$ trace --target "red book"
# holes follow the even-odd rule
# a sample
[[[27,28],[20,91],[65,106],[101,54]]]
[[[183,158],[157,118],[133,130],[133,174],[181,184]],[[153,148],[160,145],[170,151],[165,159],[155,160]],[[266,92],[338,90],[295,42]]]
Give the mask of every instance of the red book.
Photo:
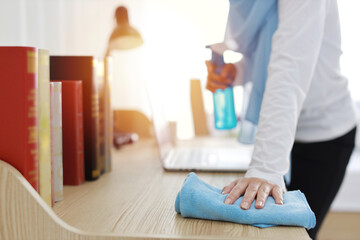
[[[84,157],[84,146],[83,113],[83,86],[81,80],[63,80],[65,81],[57,80],[62,83],[62,118],[63,140],[63,179],[64,185],[78,185],[85,182]]]
[[[39,191],[38,180],[38,118],[37,103],[38,95],[37,88],[38,84],[37,75],[37,49],[32,47],[0,47],[0,159],[9,163],[22,173],[23,175],[36,190]]]

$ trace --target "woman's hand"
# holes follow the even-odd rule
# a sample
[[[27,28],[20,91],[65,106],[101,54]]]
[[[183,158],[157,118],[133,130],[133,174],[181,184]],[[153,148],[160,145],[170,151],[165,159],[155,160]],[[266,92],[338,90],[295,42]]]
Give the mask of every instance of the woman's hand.
[[[206,88],[212,92],[215,93],[217,89],[221,89],[223,90],[232,85],[234,81],[236,73],[236,69],[234,65],[232,64],[226,64],[223,66],[220,75],[215,72],[217,66],[213,64],[210,63],[210,61],[205,61],[206,64],[208,72],[207,83]]]
[[[225,204],[233,204],[241,195],[245,195],[244,196],[240,205],[242,209],[246,210],[250,208],[251,204],[254,200],[256,198],[255,208],[259,209],[263,208],[265,203],[268,196],[272,196],[275,200],[276,204],[283,205],[283,192],[280,186],[269,182],[263,179],[259,178],[240,178],[235,180],[228,185],[223,188],[222,194],[229,194],[225,200]]]

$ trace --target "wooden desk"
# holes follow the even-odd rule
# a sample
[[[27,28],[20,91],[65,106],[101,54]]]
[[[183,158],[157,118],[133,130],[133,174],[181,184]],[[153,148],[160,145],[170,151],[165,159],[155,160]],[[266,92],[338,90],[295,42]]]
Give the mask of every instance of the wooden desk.
[[[264,229],[243,225],[223,222],[194,219],[186,219],[175,212],[174,205],[176,196],[188,172],[167,172],[162,169],[154,140],[149,140],[130,145],[118,150],[114,151],[112,172],[106,174],[96,181],[88,182],[79,186],[66,186],[64,200],[56,204],[53,209],[58,216],[70,225],[86,232],[113,233],[121,235],[136,236],[134,235],[167,238],[235,239],[309,239],[305,229],[298,227],[276,227]],[[197,173],[201,179],[217,187],[221,188],[226,184],[235,179],[240,174],[230,173]]]

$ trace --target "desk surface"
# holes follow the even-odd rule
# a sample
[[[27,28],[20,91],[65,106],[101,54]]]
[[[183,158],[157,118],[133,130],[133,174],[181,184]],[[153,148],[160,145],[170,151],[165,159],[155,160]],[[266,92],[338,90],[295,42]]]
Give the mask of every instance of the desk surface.
[[[110,232],[122,234],[143,234],[155,237],[164,237],[224,239],[228,238],[257,239],[309,239],[304,228],[296,227],[277,227],[262,229],[246,225],[224,222],[195,219],[186,219],[175,212],[174,207],[175,198],[188,172],[167,172],[162,169],[154,140],[146,140],[125,147],[120,150],[115,150],[113,154],[113,170],[101,176],[98,180],[78,186],[64,186],[64,200],[55,204],[53,209],[58,216],[71,225],[82,230],[94,232]],[[237,173],[208,173],[198,172],[199,177],[210,184],[220,188],[241,175]]]

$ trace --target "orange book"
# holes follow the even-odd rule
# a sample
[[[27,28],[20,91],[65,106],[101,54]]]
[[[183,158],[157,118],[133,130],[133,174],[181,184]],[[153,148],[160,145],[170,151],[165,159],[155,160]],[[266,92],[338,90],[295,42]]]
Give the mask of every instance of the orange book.
[[[98,88],[96,78],[96,59],[91,56],[50,56],[50,80],[81,80],[83,84],[83,110],[84,116],[83,120],[84,132],[84,151],[85,173],[85,180],[96,180],[100,175],[99,152],[99,101]]]
[[[83,118],[83,96],[82,92],[83,88],[82,81],[78,80],[70,81],[72,80],[66,80],[62,81],[59,80],[51,82],[62,82],[62,113],[63,145],[63,179],[64,185],[78,185],[85,182],[84,157],[84,141]]]
[[[37,102],[38,98],[37,61],[37,49],[32,47],[0,47],[0,159],[9,163],[22,173],[22,174],[37,191],[39,191],[38,172],[38,119]]]

